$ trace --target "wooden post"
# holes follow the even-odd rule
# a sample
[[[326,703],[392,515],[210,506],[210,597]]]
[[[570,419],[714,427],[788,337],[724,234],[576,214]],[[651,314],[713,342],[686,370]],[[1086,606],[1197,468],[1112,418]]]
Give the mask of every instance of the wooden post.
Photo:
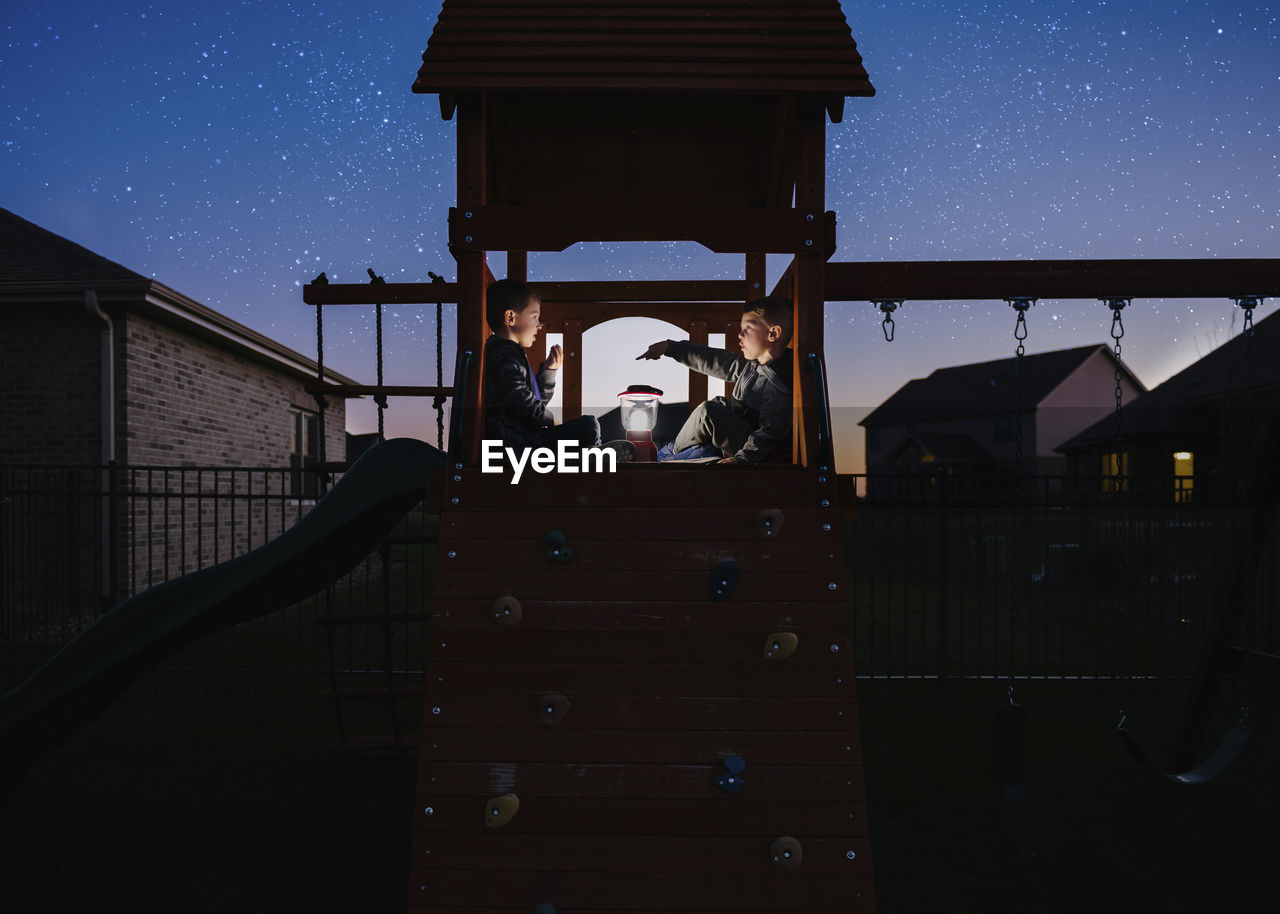
[[[708,376],[704,374],[690,370],[689,375],[689,389],[688,402],[691,410],[708,399]],[[690,320],[690,329],[689,336],[691,342],[707,346],[709,334],[709,321],[701,319]]]
[[[507,278],[528,282],[527,260],[528,256],[526,251],[507,251]],[[527,354],[528,359],[535,373],[546,358],[547,352],[547,346],[544,329],[535,339]]]
[[[488,332],[484,314],[487,265],[484,252],[455,251],[458,269],[458,321],[457,336],[459,351],[470,350],[473,355],[473,369],[464,405],[462,442],[470,464],[478,462],[483,428],[483,344]],[[486,202],[486,182],[485,99],[484,95],[470,95],[459,98],[457,135],[458,147],[457,170],[457,210],[453,216],[465,224],[465,212]]]
[[[799,106],[799,150],[796,191],[796,207],[803,215],[807,231],[802,240],[795,260],[793,305],[795,313],[793,375],[793,402],[795,406],[793,429],[793,459],[807,466],[815,462],[818,445],[817,393],[808,363],[809,353],[823,357],[825,292],[824,281],[825,253],[825,109],[819,101],[803,100]]]
[[[561,383],[563,392],[562,421],[566,421],[582,416],[582,351],[583,321],[575,319],[563,321],[563,338],[564,360]]]

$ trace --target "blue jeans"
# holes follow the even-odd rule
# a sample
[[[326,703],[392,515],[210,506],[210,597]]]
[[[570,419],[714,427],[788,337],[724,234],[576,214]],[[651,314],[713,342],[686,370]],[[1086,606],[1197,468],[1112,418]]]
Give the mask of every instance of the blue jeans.
[[[673,451],[673,441],[662,446],[657,452],[659,462],[670,460],[684,460],[723,456],[721,451],[717,448],[705,445],[694,445],[677,453]]]

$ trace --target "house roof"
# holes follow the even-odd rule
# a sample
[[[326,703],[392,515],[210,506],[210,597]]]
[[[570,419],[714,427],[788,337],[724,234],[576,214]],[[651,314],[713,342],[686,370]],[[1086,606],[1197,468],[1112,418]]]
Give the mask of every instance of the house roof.
[[[419,93],[456,93],[462,91],[546,91],[733,92],[867,96],[875,94],[838,0],[496,0],[445,0],[427,47],[413,91]]]
[[[217,340],[221,344],[299,375],[315,377],[317,362],[155,280],[142,275],[0,207],[0,308],[31,307],[33,302],[80,297],[88,290],[95,291],[103,305],[119,305],[157,315],[180,325],[193,334]],[[357,384],[353,379],[326,368],[326,380],[336,384]]]
[[[941,464],[997,464],[995,457],[965,433],[945,433],[925,432],[910,434],[895,446],[888,457],[888,462],[893,462],[901,452],[913,442],[919,446],[922,452],[932,456],[930,462]]]
[[[1008,358],[980,363],[936,369],[928,377],[909,381],[860,422],[862,426],[889,425],[933,419],[996,414],[1014,411],[1019,401],[1015,372],[1015,358]],[[1115,363],[1110,348],[1102,344],[1094,345],[1027,355],[1022,358],[1022,386],[1021,403],[1024,409],[1033,409],[1089,358],[1100,351]],[[1121,363],[1122,368],[1138,389],[1144,389],[1135,376]]]
[[[1120,433],[1126,437],[1146,436],[1185,432],[1212,431],[1217,428],[1213,409],[1227,401],[1237,401],[1249,392],[1273,391],[1280,388],[1280,321],[1273,315],[1255,321],[1252,341],[1239,334],[1156,387],[1122,406],[1119,419]],[[1115,441],[1118,422],[1113,414],[1088,427],[1055,449],[1064,453],[1083,450]]]

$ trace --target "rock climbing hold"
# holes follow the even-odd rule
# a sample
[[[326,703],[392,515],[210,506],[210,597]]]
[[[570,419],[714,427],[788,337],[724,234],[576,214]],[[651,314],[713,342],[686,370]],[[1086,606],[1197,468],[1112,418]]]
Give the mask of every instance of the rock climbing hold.
[[[793,870],[800,866],[803,858],[803,852],[799,841],[791,836],[782,836],[774,840],[770,847],[770,860],[777,867],[788,870]]]
[[[739,774],[727,773],[716,778],[714,781],[715,786],[731,794],[736,795],[744,784],[744,778]]]
[[[492,610],[494,620],[501,625],[510,626],[518,624],[522,618],[522,610],[520,602],[514,597],[509,595],[504,595],[493,601]]]
[[[564,564],[571,560],[574,551],[566,546],[566,539],[563,533],[557,530],[551,530],[546,537],[546,544],[547,548],[546,557],[547,561],[559,564]]]
[[[518,812],[520,800],[516,793],[508,793],[489,800],[485,806],[484,815],[484,821],[487,828],[498,829],[508,825]]]
[[[764,538],[774,538],[780,534],[785,518],[781,509],[765,509],[756,514],[756,527],[759,534]]]
[[[730,558],[719,562],[716,567],[709,572],[708,581],[713,600],[724,600],[731,594],[737,583],[738,571],[737,563]]]
[[[736,795],[746,781],[741,774],[745,771],[746,763],[742,758],[737,756],[727,756],[722,760],[727,773],[716,778],[713,782],[715,786],[731,794]]]
[[[792,632],[775,632],[768,635],[764,643],[764,655],[766,659],[775,661],[787,658],[795,651],[798,645],[798,636]]]
[[[564,695],[556,694],[549,694],[538,698],[538,713],[540,722],[546,726],[555,726],[561,721],[569,709],[571,703]]]

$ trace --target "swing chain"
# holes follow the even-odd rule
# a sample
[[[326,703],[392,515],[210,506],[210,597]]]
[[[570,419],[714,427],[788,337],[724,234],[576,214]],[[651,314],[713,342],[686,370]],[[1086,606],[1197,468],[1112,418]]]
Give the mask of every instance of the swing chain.
[[[319,439],[317,453],[320,462],[324,462],[326,458],[325,434],[325,415],[328,404],[327,398],[322,392],[318,391],[313,395],[319,411],[318,420],[318,435]],[[316,304],[317,332],[317,385],[324,385],[323,332],[323,304]],[[323,271],[313,280],[313,284],[328,285],[328,277]]]
[[[436,304],[436,387],[443,387],[443,378],[442,321],[442,315],[443,303],[437,299]],[[433,400],[433,406],[436,412],[438,448],[444,450],[444,432],[443,409],[446,399],[443,395],[437,394]],[[444,278],[428,270],[428,275],[433,283],[445,283]]]
[[[1118,507],[1124,467],[1121,437],[1121,422],[1123,399],[1121,356],[1124,331],[1121,311],[1130,304],[1131,299],[1115,297],[1101,299],[1112,310],[1112,320],[1110,334],[1114,342],[1113,350],[1115,358],[1114,376],[1115,384],[1116,449],[1111,467],[1112,475],[1112,491]],[[1127,706],[1128,686],[1131,675],[1130,641],[1132,637],[1125,599],[1117,578],[1117,600],[1121,630],[1120,647],[1121,655],[1119,664],[1123,671],[1121,678],[1120,719],[1116,727],[1123,731],[1127,718]],[[1116,552],[1123,555],[1124,537],[1123,517],[1116,516]]]
[[[1017,313],[1014,331],[1014,337],[1017,342],[1015,353],[1015,414],[1016,436],[1015,465],[1015,497],[1019,507],[1017,515],[1019,526],[1025,523],[1025,512],[1023,508],[1023,426],[1022,405],[1023,383],[1022,362],[1025,351],[1024,343],[1029,334],[1025,314],[1037,301],[1032,298],[1010,298],[1005,300]],[[1009,656],[1007,693],[1010,706],[1015,704],[1014,685],[1018,621],[1016,609],[1023,585],[1023,567],[1021,543],[1025,542],[1025,530],[1019,529],[1019,546],[1015,548],[1015,579],[1017,583],[1010,612]]]
[[[895,326],[892,313],[905,302],[901,299],[883,299],[881,300],[872,300],[872,304],[878,306],[883,315],[882,328],[887,342],[892,342],[894,338]]]
[[[1114,393],[1115,397],[1117,414],[1117,435],[1119,432],[1119,413],[1122,403],[1122,370],[1120,366],[1122,347],[1121,341],[1124,335],[1124,330],[1121,312],[1132,300],[1125,298],[1108,298],[1103,300],[1112,311],[1111,337],[1114,341],[1113,349],[1116,361],[1114,377],[1115,381]]]
[[[382,303],[376,303],[376,367],[377,375],[376,384],[380,389],[383,385],[383,307]],[[373,396],[378,409],[378,441],[385,441],[384,426],[384,412],[387,406],[386,392],[380,391]],[[374,285],[385,285],[384,279],[376,274],[371,268],[367,268],[367,272],[370,277],[370,283]]]

